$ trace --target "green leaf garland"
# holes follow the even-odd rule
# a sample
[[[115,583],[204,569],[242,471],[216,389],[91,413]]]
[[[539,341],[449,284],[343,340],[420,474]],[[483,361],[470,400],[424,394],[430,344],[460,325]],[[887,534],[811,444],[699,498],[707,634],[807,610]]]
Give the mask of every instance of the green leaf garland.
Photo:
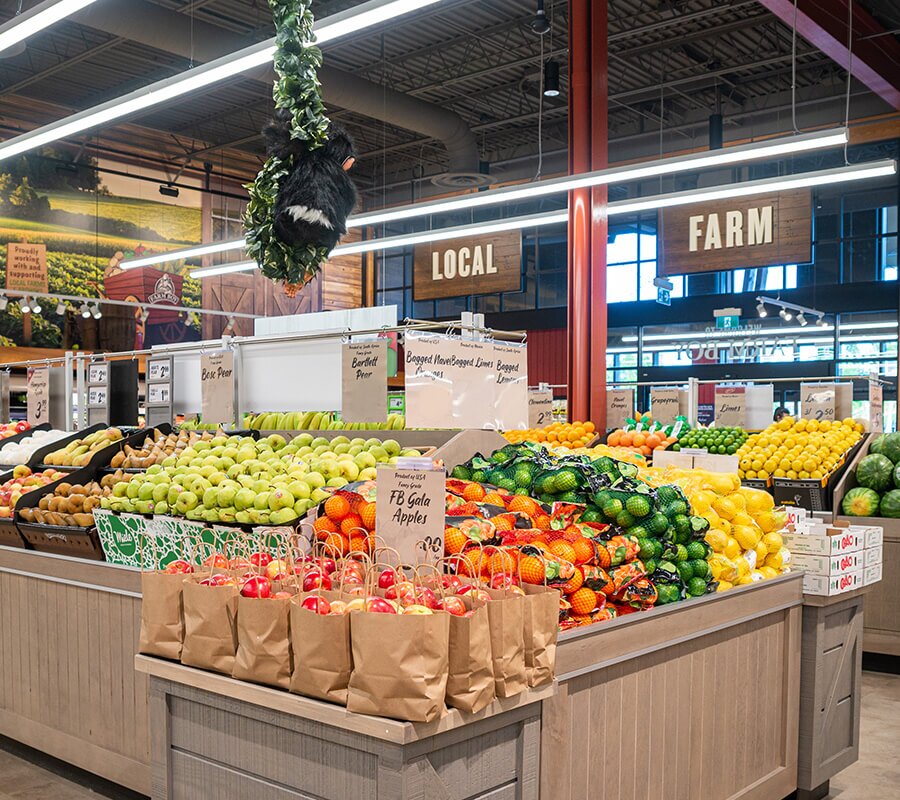
[[[306,141],[313,150],[326,142],[330,122],[325,114],[317,72],[322,62],[321,51],[313,45],[311,0],[269,0],[276,29],[276,49],[274,67],[278,77],[272,90],[276,108],[289,110],[291,117],[291,138]],[[246,185],[251,197],[244,218],[248,253],[258,264],[264,276],[276,281],[284,281],[289,289],[303,284],[313,277],[328,254],[328,249],[311,245],[296,247],[282,242],[274,231],[274,209],[281,181],[291,170],[290,161],[272,155],[266,161],[253,183]]]

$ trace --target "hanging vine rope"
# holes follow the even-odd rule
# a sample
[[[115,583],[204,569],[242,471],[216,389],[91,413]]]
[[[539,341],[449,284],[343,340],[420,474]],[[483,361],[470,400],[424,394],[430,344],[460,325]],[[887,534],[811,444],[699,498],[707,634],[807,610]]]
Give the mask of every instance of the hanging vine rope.
[[[289,125],[290,139],[310,152],[322,147],[327,143],[330,123],[325,114],[317,72],[322,62],[321,51],[313,45],[311,0],[269,0],[276,29],[276,51],[273,64],[277,75],[273,90],[277,118]],[[287,293],[292,295],[315,274],[331,249],[314,243],[298,244],[285,241],[276,231],[276,205],[282,185],[292,171],[294,159],[290,153],[283,151],[271,153],[253,183],[247,185],[250,199],[244,219],[248,253],[258,264],[264,276],[276,281],[284,281]]]

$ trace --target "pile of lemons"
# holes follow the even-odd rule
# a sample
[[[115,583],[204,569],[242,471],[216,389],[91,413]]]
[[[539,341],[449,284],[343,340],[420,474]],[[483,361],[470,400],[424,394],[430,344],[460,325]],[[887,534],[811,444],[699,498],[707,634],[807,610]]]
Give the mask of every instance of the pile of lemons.
[[[718,591],[775,577],[789,570],[791,554],[784,545],[781,533],[786,521],[786,513],[775,509],[774,499],[768,492],[741,486],[740,479],[736,474],[716,473],[696,469],[688,470],[670,467],[663,470],[648,470],[643,472],[646,480],[654,485],[674,483],[682,487],[691,505],[692,513],[705,518],[711,524],[705,538],[712,551],[707,560],[714,580],[718,581]]]
[[[860,440],[864,426],[850,418],[839,421],[818,421],[786,417],[759,433],[751,435],[737,453],[739,460],[739,477],[749,479],[766,479],[773,477],[793,479],[823,479],[841,465],[847,452]]]

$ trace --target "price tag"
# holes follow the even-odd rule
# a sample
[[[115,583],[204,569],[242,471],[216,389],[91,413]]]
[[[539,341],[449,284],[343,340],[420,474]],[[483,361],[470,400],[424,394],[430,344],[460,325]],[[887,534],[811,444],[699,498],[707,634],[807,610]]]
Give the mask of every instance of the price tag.
[[[528,398],[529,428],[533,429],[546,427],[553,422],[552,409],[553,411],[553,394],[552,390],[535,390],[529,392]]]
[[[154,385],[148,385],[147,400],[147,404],[168,404],[170,401],[170,387],[168,384]]]
[[[444,554],[445,489],[446,475],[445,470],[401,470],[390,467],[378,468],[377,483],[376,532],[386,545],[397,550],[403,564],[436,563]]]
[[[88,406],[106,406],[108,396],[107,394],[107,386],[90,386],[88,389]]]
[[[27,421],[32,427],[50,421],[49,415],[50,383],[50,367],[45,367],[28,368],[27,381]]]
[[[103,384],[107,383],[108,375],[108,364],[104,363],[97,363],[95,364],[90,364],[88,368],[88,377],[87,382],[90,384]]]
[[[869,432],[878,433],[883,432],[883,387],[879,380],[869,380]]]
[[[203,422],[225,425],[231,425],[234,421],[234,376],[233,353],[230,349],[202,354],[200,359],[201,379],[201,405]]]
[[[169,379],[171,374],[171,363],[168,358],[161,360],[152,360],[148,362],[147,371],[147,381],[164,381]]]
[[[837,418],[836,399],[836,390],[834,384],[801,384],[801,417],[805,419],[826,420],[833,421]]]
[[[607,417],[606,428],[611,429],[618,429],[624,427],[628,419],[634,416],[634,389],[628,388],[626,389],[611,389],[607,391]]]
[[[651,389],[651,415],[654,421],[667,424],[673,421],[680,414],[681,392],[679,389]]]
[[[387,339],[379,339],[370,341],[345,343],[342,348],[342,398],[341,417],[344,422],[353,423],[361,422],[382,423],[387,421]]]
[[[716,425],[723,427],[745,427],[746,419],[746,387],[720,387],[715,388],[714,411]]]

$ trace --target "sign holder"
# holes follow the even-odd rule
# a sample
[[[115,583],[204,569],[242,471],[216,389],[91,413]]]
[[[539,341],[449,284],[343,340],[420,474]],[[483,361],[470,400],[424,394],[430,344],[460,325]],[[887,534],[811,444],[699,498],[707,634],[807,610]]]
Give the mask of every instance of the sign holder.
[[[147,428],[166,423],[170,423],[174,420],[173,405],[174,394],[173,390],[174,370],[171,356],[148,357],[146,364],[146,381],[145,416]]]

